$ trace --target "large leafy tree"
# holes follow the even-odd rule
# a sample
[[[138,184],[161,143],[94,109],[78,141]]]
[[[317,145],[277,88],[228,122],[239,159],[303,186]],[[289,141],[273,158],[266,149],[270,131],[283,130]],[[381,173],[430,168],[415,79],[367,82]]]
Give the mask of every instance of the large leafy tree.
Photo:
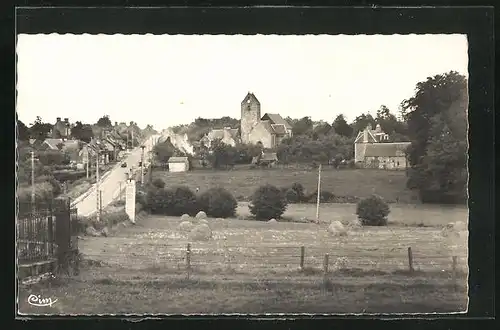
[[[292,131],[294,135],[303,135],[312,132],[313,128],[313,123],[310,117],[303,117],[294,124],[292,128]]]
[[[347,123],[343,114],[339,114],[335,119],[333,123],[332,122],[332,126],[335,132],[336,133],[340,135],[345,137],[349,137],[352,136],[353,132],[353,128]]]
[[[29,130],[29,134],[31,138],[36,139],[42,141],[46,139],[47,135],[52,129],[53,125],[49,123],[45,123],[43,122],[41,117],[37,116],[34,122],[30,127]]]
[[[96,124],[98,126],[103,128],[112,127],[112,123],[108,115],[104,115],[103,117],[99,118]]]
[[[93,132],[92,127],[91,125],[83,125],[81,121],[77,121],[73,127],[71,129],[71,135],[73,138],[89,143],[94,136]]]
[[[402,102],[402,111],[408,123],[408,132],[412,143],[409,149],[409,159],[411,166],[408,183],[409,186],[419,189],[422,195],[432,193],[436,202],[441,201],[444,196],[455,196],[455,200],[463,200],[465,196],[467,176],[466,160],[467,156],[467,119],[466,115],[468,98],[467,91],[467,81],[465,77],[456,72],[452,71],[447,73],[437,75],[417,84],[415,95],[411,98]]]
[[[356,134],[360,131],[364,130],[368,125],[369,124],[373,126],[371,127],[375,129],[376,121],[370,113],[366,114],[362,113],[362,114],[356,117],[351,125],[354,134]]]
[[[28,141],[30,136],[29,135],[29,131],[28,127],[22,122],[23,121],[17,120],[17,139],[20,141]]]
[[[376,122],[380,125],[382,130],[390,136],[391,143],[392,142],[408,141],[407,135],[408,135],[406,122],[399,120],[384,104],[377,111],[376,118]]]

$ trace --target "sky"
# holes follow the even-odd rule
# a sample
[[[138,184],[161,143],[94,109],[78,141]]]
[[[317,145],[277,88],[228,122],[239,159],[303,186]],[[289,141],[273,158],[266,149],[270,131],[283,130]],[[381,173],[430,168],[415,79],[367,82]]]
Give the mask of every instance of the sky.
[[[73,122],[95,123],[102,115],[108,115],[112,122],[137,122],[141,127],[150,124],[159,129],[181,124],[190,124],[196,117],[215,118],[226,116],[240,119],[240,103],[249,91],[254,93],[261,103],[261,113],[279,113],[284,117],[301,118],[308,115],[314,120],[332,122],[338,114],[343,114],[349,122],[362,113],[375,114],[380,105],[385,105],[396,114],[401,101],[414,95],[416,84],[431,76],[453,70],[468,76],[467,39],[465,35],[322,35],[290,36],[268,35],[243,36],[205,35],[67,35],[51,34],[26,35],[20,34],[17,45],[17,63],[18,91],[17,108],[19,119],[28,125],[39,115],[44,122],[55,122],[57,117],[68,118]]]

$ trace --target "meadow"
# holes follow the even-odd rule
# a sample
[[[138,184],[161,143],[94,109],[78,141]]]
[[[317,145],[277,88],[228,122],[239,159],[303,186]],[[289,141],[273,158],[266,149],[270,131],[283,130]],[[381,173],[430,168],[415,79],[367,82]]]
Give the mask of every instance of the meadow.
[[[406,313],[449,312],[465,310],[467,303],[467,237],[443,237],[440,232],[444,224],[453,221],[467,221],[467,210],[463,208],[447,208],[393,205],[391,225],[386,227],[367,227],[351,230],[343,237],[329,235],[326,230],[331,217],[345,218],[352,217],[353,204],[322,205],[323,222],[319,224],[288,222],[271,223],[236,219],[208,219],[213,235],[210,241],[194,242],[178,229],[179,217],[149,216],[142,217],[137,225],[124,227],[114,232],[108,237],[84,237],[79,243],[84,261],[79,275],[54,281],[50,285],[42,284],[21,288],[20,310],[29,313],[42,311],[26,304],[23,299],[32,292],[58,298],[58,303],[42,312],[63,313],[295,313]],[[294,218],[315,212],[315,205],[291,205],[284,216]],[[414,271],[409,272],[407,248],[412,247]],[[246,204],[241,202],[238,209],[240,218],[246,218]],[[188,242],[191,248],[189,272],[187,267],[186,252]],[[301,247],[305,247],[304,264],[300,267]],[[452,272],[452,255],[457,257],[456,272]],[[328,253],[328,269],[325,274],[324,261]],[[419,225],[422,218],[427,222],[423,225]]]
[[[289,187],[295,182],[302,183],[307,193],[314,193],[317,189],[318,171],[309,169],[277,168],[261,169],[211,170],[196,170],[187,172],[173,173],[156,169],[153,173],[153,178],[162,178],[168,186],[185,185],[194,190],[199,187],[201,191],[216,186],[223,187],[228,190],[239,200],[248,200],[257,186],[269,183],[278,187]],[[380,195],[390,202],[398,201],[402,203],[417,203],[418,199],[406,187],[406,176],[404,171],[395,171],[364,169],[346,169],[338,170],[331,168],[325,168],[321,174],[321,190],[326,190],[338,196],[349,196],[366,197],[374,193]]]

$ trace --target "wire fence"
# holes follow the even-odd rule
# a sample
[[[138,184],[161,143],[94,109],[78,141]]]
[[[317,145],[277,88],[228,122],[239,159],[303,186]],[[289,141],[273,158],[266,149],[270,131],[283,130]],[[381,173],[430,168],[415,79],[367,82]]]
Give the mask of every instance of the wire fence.
[[[447,274],[453,277],[458,277],[466,275],[468,259],[466,255],[430,255],[416,251],[410,247],[396,250],[378,251],[360,251],[356,255],[350,251],[348,255],[344,255],[341,251],[331,251],[327,248],[315,246],[220,246],[208,248],[202,245],[189,243],[185,245],[175,244],[154,244],[154,253],[145,253],[140,245],[135,245],[126,250],[112,252],[108,251],[98,253],[90,251],[84,252],[84,258],[124,269],[150,271],[161,274],[174,273],[188,277],[207,275],[233,274],[248,275],[257,278],[264,278],[297,275],[324,275],[336,272],[349,271],[353,273],[378,275],[397,273],[415,274],[430,273],[438,273]]]

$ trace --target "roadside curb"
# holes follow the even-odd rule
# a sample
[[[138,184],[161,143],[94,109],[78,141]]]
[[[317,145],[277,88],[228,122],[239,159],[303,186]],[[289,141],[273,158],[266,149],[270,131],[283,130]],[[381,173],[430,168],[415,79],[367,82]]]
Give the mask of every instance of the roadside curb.
[[[73,207],[82,200],[89,196],[95,188],[96,187],[96,183],[94,183],[86,192],[81,195],[80,195],[71,202],[70,206]],[[114,169],[114,167],[112,168],[104,174],[102,176],[100,179],[102,180],[108,176],[110,172]]]

